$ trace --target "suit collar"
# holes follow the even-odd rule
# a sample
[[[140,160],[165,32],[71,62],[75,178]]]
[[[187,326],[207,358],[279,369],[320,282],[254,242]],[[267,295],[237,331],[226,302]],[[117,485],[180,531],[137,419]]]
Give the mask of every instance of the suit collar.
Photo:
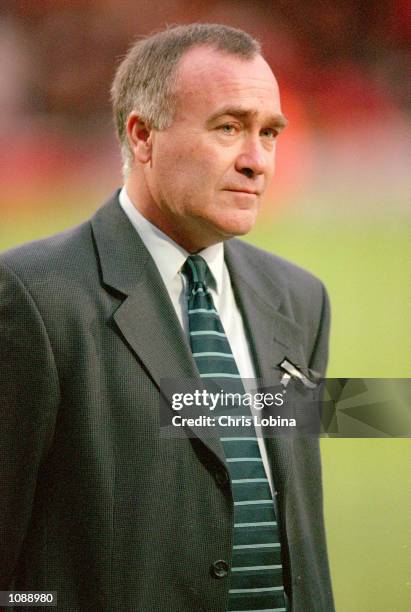
[[[118,203],[119,190],[95,213],[91,220],[91,224],[99,259],[103,284],[119,291],[125,295],[131,295],[137,291],[143,274],[151,258],[143,243],[131,225]]]

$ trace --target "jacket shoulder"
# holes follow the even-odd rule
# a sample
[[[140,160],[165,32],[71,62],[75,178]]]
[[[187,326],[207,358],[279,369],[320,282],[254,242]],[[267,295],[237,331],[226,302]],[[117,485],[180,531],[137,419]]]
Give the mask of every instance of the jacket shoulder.
[[[70,277],[70,271],[74,270],[78,273],[84,269],[84,262],[91,259],[93,251],[91,224],[87,221],[78,226],[44,239],[36,240],[16,247],[0,254],[0,268],[9,268],[23,283],[40,282],[52,277],[54,281],[65,278],[66,282]]]

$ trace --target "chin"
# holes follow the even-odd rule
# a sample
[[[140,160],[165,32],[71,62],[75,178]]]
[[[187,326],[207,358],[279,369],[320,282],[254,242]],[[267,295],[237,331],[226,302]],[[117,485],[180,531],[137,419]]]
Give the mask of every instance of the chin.
[[[251,231],[255,225],[257,214],[256,210],[239,211],[228,220],[225,221],[225,223],[221,223],[220,228],[226,235],[231,237],[236,236],[240,236],[245,235]]]
[[[233,225],[215,228],[216,229],[215,234],[216,239],[215,242],[223,241],[235,237],[239,236],[243,236],[249,233],[254,227],[254,222],[249,224]]]

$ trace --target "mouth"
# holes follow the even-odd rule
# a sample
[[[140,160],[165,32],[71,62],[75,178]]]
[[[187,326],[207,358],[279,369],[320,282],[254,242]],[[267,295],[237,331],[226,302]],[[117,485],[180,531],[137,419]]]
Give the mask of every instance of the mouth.
[[[260,198],[260,192],[247,188],[226,188],[222,191],[232,195],[228,197],[228,206],[233,207],[238,210],[247,211],[255,211],[258,209]]]
[[[223,190],[226,191],[234,193],[242,194],[250,196],[258,196],[260,195],[259,192],[249,189],[229,188]]]

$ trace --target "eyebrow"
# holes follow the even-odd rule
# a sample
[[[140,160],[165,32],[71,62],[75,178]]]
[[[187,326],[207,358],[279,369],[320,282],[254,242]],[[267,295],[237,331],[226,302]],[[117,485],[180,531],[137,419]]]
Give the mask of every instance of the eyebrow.
[[[234,116],[240,119],[244,119],[249,117],[253,117],[258,115],[258,111],[246,109],[242,107],[234,106],[227,106],[220,109],[210,117],[209,117],[206,124],[210,124],[214,121],[219,117],[226,115]],[[267,119],[266,123],[274,126],[281,130],[287,126],[288,122],[287,118],[281,113],[277,113],[279,114],[270,115]]]

